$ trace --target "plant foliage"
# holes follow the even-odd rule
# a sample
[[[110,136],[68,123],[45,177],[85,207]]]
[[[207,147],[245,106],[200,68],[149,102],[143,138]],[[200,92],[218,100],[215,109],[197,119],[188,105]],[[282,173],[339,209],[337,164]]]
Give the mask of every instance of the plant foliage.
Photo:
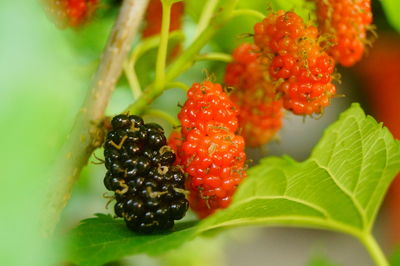
[[[389,131],[371,117],[365,115],[359,105],[354,104],[350,109],[343,113],[338,121],[329,127],[309,158],[303,162],[298,162],[288,157],[269,157],[248,171],[248,178],[240,186],[231,205],[227,208],[199,222],[185,222],[177,224],[175,231],[159,235],[138,235],[128,231],[120,220],[115,220],[106,215],[99,215],[95,218],[85,220],[71,233],[69,259],[76,264],[102,264],[129,255],[143,253],[151,255],[158,255],[177,247],[186,241],[211,230],[238,226],[257,225],[307,227],[331,230],[350,234],[363,241],[371,237],[371,231],[375,218],[387,189],[396,174],[400,169],[400,142],[393,139]]]

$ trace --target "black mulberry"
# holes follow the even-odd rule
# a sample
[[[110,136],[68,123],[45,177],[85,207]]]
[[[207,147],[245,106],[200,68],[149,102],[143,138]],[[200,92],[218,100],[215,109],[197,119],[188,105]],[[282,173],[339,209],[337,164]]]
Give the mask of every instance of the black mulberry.
[[[111,122],[112,129],[108,134],[104,146],[105,165],[108,170],[104,179],[104,184],[107,189],[115,192],[116,203],[114,209],[116,216],[124,218],[129,229],[141,233],[150,233],[169,229],[173,227],[174,221],[183,218],[188,208],[188,201],[186,200],[184,187],[185,175],[179,167],[173,166],[176,156],[167,143],[164,131],[158,124],[152,123],[145,124],[142,118],[138,116],[121,114],[114,117]]]

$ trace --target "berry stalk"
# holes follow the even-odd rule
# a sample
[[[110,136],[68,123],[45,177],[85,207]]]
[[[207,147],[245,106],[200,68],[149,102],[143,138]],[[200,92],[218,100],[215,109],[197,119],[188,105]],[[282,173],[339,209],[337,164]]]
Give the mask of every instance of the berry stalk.
[[[197,26],[196,33],[196,37],[202,32],[203,32],[205,28],[209,25],[210,20],[211,20],[217,6],[219,2],[219,0],[208,0],[210,1],[206,1],[200,18]]]
[[[190,65],[196,58],[201,49],[203,48],[222,26],[232,18],[232,13],[238,1],[239,0],[233,0],[226,5],[224,9],[210,24],[195,40],[171,65],[167,70],[165,77],[162,83],[158,84],[154,83],[148,86],[140,97],[131,105],[126,109],[132,114],[141,114],[155,99],[161,95],[166,88],[166,84],[172,81],[186,70],[188,65]]]
[[[231,55],[223,53],[215,52],[211,52],[213,53],[209,53],[198,55],[195,60],[198,61],[206,61],[204,60],[217,61],[229,63],[232,62],[233,59]]]
[[[160,43],[157,56],[156,66],[156,70],[155,87],[163,87],[165,82],[165,71],[167,54],[168,44],[168,40],[170,24],[171,8],[172,3],[168,0],[162,0],[162,22],[160,38]]]
[[[116,82],[122,71],[122,67],[130,48],[133,38],[137,32],[144,13],[148,4],[148,0],[125,0],[122,6],[116,22],[111,33],[96,74],[93,80],[92,86],[88,93],[80,111],[77,115],[75,123],[67,140],[49,175],[48,193],[42,216],[42,233],[45,235],[50,235],[58,222],[62,211],[70,198],[72,188],[82,169],[86,164],[94,149],[100,146],[102,142],[104,133],[101,126],[106,106],[114,88]]]
[[[130,85],[134,99],[137,99],[142,93],[141,87],[136,74],[135,66],[137,59],[145,53],[150,50],[158,47],[160,42],[160,35],[156,35],[148,38],[142,41],[135,47],[131,53],[130,57],[124,65],[124,71]],[[168,35],[168,40],[174,40],[183,41],[184,35],[182,31],[179,30],[172,32]]]

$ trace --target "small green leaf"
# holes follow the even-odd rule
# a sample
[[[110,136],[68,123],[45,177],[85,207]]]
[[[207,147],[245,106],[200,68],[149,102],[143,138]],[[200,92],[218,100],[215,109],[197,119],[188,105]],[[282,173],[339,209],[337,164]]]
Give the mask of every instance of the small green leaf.
[[[342,114],[339,121],[330,126],[308,160],[299,163],[288,157],[272,157],[264,159],[259,165],[249,169],[247,178],[239,187],[229,208],[220,211],[197,224],[191,223],[178,223],[174,232],[147,236],[134,234],[126,229],[122,221],[103,215],[83,221],[81,225],[73,231],[69,258],[72,262],[80,264],[102,264],[129,255],[141,253],[156,255],[172,249],[202,233],[215,229],[221,230],[228,227],[251,225],[290,226],[326,229],[351,234],[365,243],[371,241],[371,229],[377,212],[389,185],[400,168],[400,142],[393,139],[389,131],[371,117],[365,115],[359,105],[355,104]]]
[[[400,32],[400,16],[398,15],[400,11],[400,1],[396,0],[383,0],[385,1],[380,1],[380,2],[382,5],[385,13],[387,17],[389,22],[396,30]]]

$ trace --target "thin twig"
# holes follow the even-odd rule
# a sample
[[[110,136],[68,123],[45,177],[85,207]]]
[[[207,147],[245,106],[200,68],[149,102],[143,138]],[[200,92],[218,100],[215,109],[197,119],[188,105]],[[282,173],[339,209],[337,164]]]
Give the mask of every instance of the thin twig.
[[[214,52],[215,53],[210,53],[202,54],[198,55],[195,59],[197,61],[203,61],[207,60],[216,61],[226,62],[227,63],[232,62],[233,58],[230,54],[229,54]]]
[[[169,114],[168,113],[158,109],[146,109],[144,113],[147,115],[160,118],[171,124],[174,127],[178,127],[180,124],[179,120],[175,117]]]
[[[111,33],[106,47],[92,85],[83,104],[81,109],[77,115],[76,121],[63,149],[60,156],[55,163],[49,178],[49,194],[47,198],[43,216],[42,227],[43,233],[47,235],[51,234],[59,220],[62,211],[70,198],[72,188],[75,182],[78,178],[82,168],[86,165],[89,157],[95,148],[101,145],[104,133],[101,125],[104,118],[104,112],[116,82],[121,74],[123,63],[131,47],[133,38],[138,30],[139,26],[148,3],[148,0],[124,0],[119,15]]]

